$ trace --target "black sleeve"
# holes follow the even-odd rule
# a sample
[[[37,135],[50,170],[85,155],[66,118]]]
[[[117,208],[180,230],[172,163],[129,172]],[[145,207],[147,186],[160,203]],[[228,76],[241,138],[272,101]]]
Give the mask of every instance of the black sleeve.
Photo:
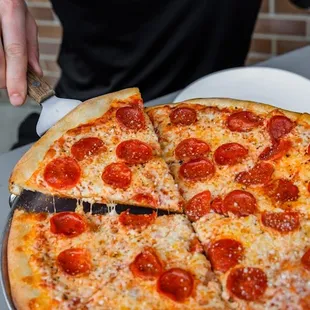
[[[300,8],[307,9],[309,9],[310,7],[310,0],[291,0],[289,1]]]

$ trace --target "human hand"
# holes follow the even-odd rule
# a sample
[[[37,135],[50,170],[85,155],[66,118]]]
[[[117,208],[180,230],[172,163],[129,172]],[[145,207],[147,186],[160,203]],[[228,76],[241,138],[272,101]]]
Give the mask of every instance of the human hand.
[[[42,76],[42,71],[39,62],[39,55],[37,35],[38,32],[36,22],[29,12],[25,3],[24,0],[0,0],[0,89],[6,87],[8,92],[11,104],[15,106],[18,106],[23,104],[26,98],[27,90],[27,83],[26,76],[28,63],[38,75]]]

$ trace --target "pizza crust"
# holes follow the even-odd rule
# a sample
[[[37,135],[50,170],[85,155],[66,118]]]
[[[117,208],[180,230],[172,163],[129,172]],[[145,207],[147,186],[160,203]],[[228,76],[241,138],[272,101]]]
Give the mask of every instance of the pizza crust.
[[[35,273],[31,268],[29,262],[31,255],[31,250],[29,246],[33,244],[36,238],[36,234],[34,232],[34,225],[38,223],[34,219],[25,221],[20,218],[19,219],[20,211],[15,212],[12,221],[8,242],[8,249],[7,253],[8,257],[8,271],[10,283],[12,299],[17,309],[23,310],[34,309],[31,305],[32,301],[37,300],[33,305],[34,306],[41,304],[47,309],[51,308],[52,299],[48,290],[45,290],[34,283],[31,286],[31,279],[35,279]],[[25,277],[29,279],[29,281],[25,281]],[[31,215],[27,217],[30,219]]]
[[[278,110],[279,111],[288,117],[299,123],[305,123],[310,126],[310,114],[306,113],[299,113],[286,110],[267,104],[250,101],[246,101],[234,99],[226,98],[209,98],[205,99],[201,98],[195,98],[197,99],[192,99],[172,104],[162,104],[161,106],[168,105],[171,107],[175,107],[182,104],[197,104],[207,106],[211,106],[221,108],[238,108],[245,109],[259,113],[268,113],[274,110]],[[154,110],[160,106],[153,106],[146,109],[147,114],[150,110]]]
[[[16,195],[20,195],[23,189],[26,188],[26,183],[38,167],[51,145],[70,129],[100,117],[108,110],[113,100],[122,100],[135,95],[141,96],[138,88],[129,88],[120,91],[97,97],[84,102],[73,110],[53,126],[41,139],[37,141],[25,155],[19,160],[14,169],[9,180],[9,188],[10,192]]]
[[[138,89],[133,88],[100,97],[87,101],[61,120],[39,141],[29,150],[19,162],[13,172],[10,181],[10,190],[14,193],[19,194],[23,188],[25,183],[37,168],[50,146],[68,130],[83,123],[87,122],[95,118],[99,117],[109,109],[111,101],[115,99],[122,99],[130,96],[139,94]],[[29,225],[17,218],[15,213],[12,223],[8,246],[8,252],[9,272],[12,294],[14,302],[18,309],[33,309],[29,305],[30,300],[39,296],[45,296],[37,299],[45,301],[43,309],[48,309],[52,307],[53,301],[48,291],[37,285],[31,286],[22,279],[26,276],[33,277],[35,275],[29,264],[29,255],[31,248],[29,245],[33,243],[36,238],[35,234],[30,234],[34,229],[34,224],[38,224],[35,220]],[[310,126],[310,115],[306,113],[296,113],[277,108],[269,105],[252,102],[229,99],[212,98],[210,99],[194,99],[171,105],[172,107],[185,105],[187,104],[211,106],[222,108],[239,109],[246,109],[258,113],[269,113],[276,110],[302,125]],[[146,109],[147,112],[158,108],[158,106]],[[24,238],[29,234],[31,237]],[[16,249],[21,247],[22,251]]]

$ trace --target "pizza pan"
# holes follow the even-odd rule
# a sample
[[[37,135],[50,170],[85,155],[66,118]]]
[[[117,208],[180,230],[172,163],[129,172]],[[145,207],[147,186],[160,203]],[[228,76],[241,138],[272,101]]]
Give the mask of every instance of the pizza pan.
[[[1,240],[1,265],[0,276],[2,290],[9,310],[16,310],[12,299],[9,280],[8,271],[7,251],[9,232],[10,232],[11,224],[14,213],[17,208],[22,208],[29,212],[46,212],[50,213],[66,211],[74,211],[78,200],[66,198],[60,198],[52,196],[48,196],[37,192],[24,191],[20,196],[11,195],[9,198],[9,203],[11,210],[8,216],[5,227],[2,233]],[[92,214],[105,214],[111,211],[111,207],[103,204],[95,204],[91,205],[88,203],[83,202],[83,206],[84,212],[92,212]],[[153,212],[153,209],[142,207],[137,207],[126,205],[116,205],[115,210],[118,214],[130,208],[130,212],[134,214],[149,214]],[[156,210],[158,216],[170,213],[168,211]]]
[[[9,199],[9,204],[11,208],[11,210],[7,218],[7,219],[1,238],[1,251],[0,255],[1,261],[0,278],[2,291],[7,304],[8,309],[11,310],[16,310],[12,299],[9,280],[8,271],[7,251],[8,239],[9,233],[14,212],[17,207],[17,205],[18,197],[14,195],[11,195]]]

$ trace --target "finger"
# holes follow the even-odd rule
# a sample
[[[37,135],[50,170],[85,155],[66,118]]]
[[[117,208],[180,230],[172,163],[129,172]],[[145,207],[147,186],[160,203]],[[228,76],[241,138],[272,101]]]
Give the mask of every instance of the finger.
[[[1,28],[0,29],[0,89],[3,88],[7,87],[6,86],[5,79],[6,81],[5,72],[5,59],[3,47],[2,43],[1,34]],[[1,27],[1,25],[0,26]]]
[[[43,74],[40,64],[39,59],[38,35],[37,26],[34,19],[33,18],[29,12],[26,16],[26,26],[27,42],[27,46],[28,62],[36,73],[40,76],[44,75]]]
[[[27,89],[26,75],[27,67],[26,29],[25,6],[23,1],[19,2],[15,1],[9,2],[15,4],[11,7],[7,8],[2,18],[2,24],[3,42],[6,61],[6,83],[7,89],[11,103],[16,106],[21,105],[25,101]]]

